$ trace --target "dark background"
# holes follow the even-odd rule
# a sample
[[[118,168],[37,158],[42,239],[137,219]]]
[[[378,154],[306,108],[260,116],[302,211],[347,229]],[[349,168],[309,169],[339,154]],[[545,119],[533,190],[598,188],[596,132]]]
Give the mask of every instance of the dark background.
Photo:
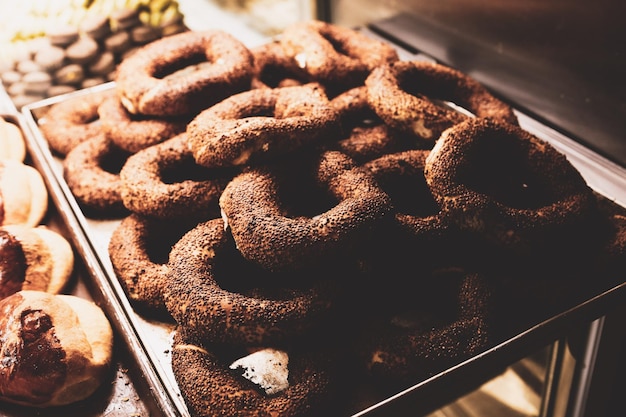
[[[527,113],[622,166],[626,166],[626,0],[408,0],[402,1],[344,0],[324,9],[329,19],[346,21],[359,18],[358,10],[370,12],[359,17],[377,31],[381,31],[415,49],[423,52],[444,63],[466,72]]]

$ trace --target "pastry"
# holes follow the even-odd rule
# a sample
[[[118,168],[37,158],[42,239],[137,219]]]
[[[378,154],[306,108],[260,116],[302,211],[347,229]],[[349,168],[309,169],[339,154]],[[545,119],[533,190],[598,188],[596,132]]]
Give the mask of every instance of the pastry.
[[[0,159],[9,159],[21,162],[25,161],[26,149],[24,138],[21,129],[15,124],[8,121],[1,117],[0,118]]]
[[[47,210],[48,204],[48,194],[46,186],[40,173],[34,168],[21,162],[12,160],[0,160],[0,192],[2,208],[0,211],[0,226],[16,224],[20,224],[30,226],[37,226],[43,218]]]
[[[16,276],[11,279],[12,283],[21,282],[19,290],[34,290],[48,292],[54,294],[60,293],[70,279],[74,266],[74,256],[72,247],[66,239],[58,233],[43,226],[33,227],[18,225],[7,225],[0,228],[0,233],[8,240],[15,241],[19,246],[24,257],[24,274],[20,277]],[[6,278],[3,273],[3,278],[0,282],[0,294],[9,295],[3,288]]]
[[[90,397],[104,382],[112,360],[113,336],[111,325],[101,309],[90,301],[72,295],[55,295],[38,291],[20,291],[0,301],[0,349],[2,356],[0,363],[0,400],[40,408],[70,404]]]

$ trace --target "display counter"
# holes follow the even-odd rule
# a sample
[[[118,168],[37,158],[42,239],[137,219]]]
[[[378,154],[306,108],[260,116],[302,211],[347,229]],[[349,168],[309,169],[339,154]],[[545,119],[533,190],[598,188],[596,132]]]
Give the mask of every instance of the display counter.
[[[427,415],[474,391],[523,359],[547,349],[550,356],[542,393],[541,413],[546,416],[556,414],[558,389],[566,389],[570,395],[589,381],[598,350],[597,341],[602,333],[605,317],[620,308],[626,296],[626,276],[594,276],[574,279],[580,290],[572,299],[562,298],[561,287],[547,285],[545,294],[535,294],[513,314],[498,318],[503,331],[479,352],[431,375],[394,388],[381,387],[357,374],[346,377],[332,406],[332,416],[408,416]],[[136,311],[114,271],[108,252],[108,242],[121,219],[104,220],[94,218],[85,213],[68,186],[63,169],[63,158],[52,152],[41,130],[41,124],[50,108],[59,103],[115,89],[115,80],[30,103],[17,109],[4,89],[0,89],[0,113],[22,127],[29,151],[29,160],[43,175],[53,204],[50,218],[70,239],[79,257],[77,286],[67,289],[93,300],[103,308],[115,328],[117,373],[111,376],[111,384],[94,400],[70,409],[87,416],[126,412],[130,415],[185,416],[190,415],[171,368],[171,352],[175,323],[152,319]],[[521,127],[560,151],[582,175],[590,188],[602,198],[626,208],[626,169],[549,126],[519,108],[514,108]],[[386,21],[380,25],[359,28],[360,32],[392,44],[403,60],[436,61],[433,57],[415,45],[410,48],[383,35]],[[557,378],[560,372],[568,372],[563,359],[566,350],[574,357],[573,378]],[[20,417],[29,411],[0,405],[0,413],[12,417]],[[245,41],[251,47],[269,40],[267,36],[247,33]],[[185,12],[190,26],[202,18],[188,7]],[[41,410],[41,417],[56,415],[64,410]],[[577,398],[584,398],[587,392],[581,392]],[[546,304],[532,304],[538,299]],[[554,306],[545,300],[555,299]],[[557,277],[561,284],[564,277]],[[511,324],[507,330],[507,319]]]

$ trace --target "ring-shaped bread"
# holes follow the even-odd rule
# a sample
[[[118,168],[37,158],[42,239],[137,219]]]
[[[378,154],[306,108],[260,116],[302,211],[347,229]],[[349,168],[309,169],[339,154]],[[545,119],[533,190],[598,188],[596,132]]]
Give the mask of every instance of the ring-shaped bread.
[[[329,147],[340,151],[355,159],[360,164],[389,154],[420,147],[424,147],[420,140],[416,140],[413,136],[392,128],[383,122],[374,111],[367,100],[367,90],[365,86],[359,86],[346,91],[333,98],[330,103],[338,113],[341,132],[338,141],[330,141]]]
[[[370,171],[383,190],[391,197],[394,221],[384,232],[391,237],[386,242],[391,245],[393,241],[401,242],[400,247],[406,247],[411,252],[420,253],[429,262],[438,257],[442,257],[442,250],[448,256],[452,247],[460,244],[461,240],[456,227],[446,211],[442,210],[440,203],[434,198],[426,182],[424,175],[424,167],[430,151],[426,150],[410,150],[381,156],[362,165]],[[402,254],[407,255],[403,249]]]
[[[151,117],[139,115],[134,115],[128,112],[122,104],[117,96],[112,96],[107,99],[99,106],[98,111],[101,128],[105,134],[117,147],[130,153],[135,153],[147,147],[159,143],[185,131],[187,120],[182,118]]]
[[[334,298],[338,295],[338,288],[329,278],[307,277],[306,270],[294,276],[271,276],[243,259],[237,251],[231,235],[226,231],[222,219],[216,218],[199,224],[188,232],[175,244],[170,253],[168,265],[169,271],[169,282],[164,293],[165,304],[172,317],[189,334],[209,342],[236,345],[254,345],[259,346],[281,343],[301,337],[324,323],[332,311]]]
[[[4,260],[0,265],[0,276],[2,276],[2,280],[0,283],[0,300],[7,297],[12,294],[20,291],[25,280],[27,267],[27,260],[21,243],[14,235],[0,228],[0,257]]]
[[[130,113],[158,116],[173,116],[194,114],[231,95],[249,88],[252,76],[253,64],[252,54],[243,43],[228,33],[220,30],[209,30],[205,31],[189,31],[162,38],[142,47],[119,64],[116,75],[116,91],[121,102]]]
[[[375,39],[353,29],[322,21],[312,20],[307,22],[294,24],[284,29],[279,40],[285,53],[303,70],[307,73],[312,81],[316,81],[332,89],[339,86],[344,90],[362,84],[371,71],[377,66],[397,61],[399,57],[397,51],[388,43]]]
[[[348,136],[335,142],[329,143],[327,149],[332,149],[337,150],[351,157],[358,163],[364,163],[391,153],[398,152],[406,149],[406,142],[400,139],[400,136],[391,131],[387,125],[383,124],[377,124],[369,126],[355,126],[350,132]]]
[[[347,90],[336,96],[331,99],[331,106],[338,112],[338,116],[341,126],[345,133],[355,125],[359,124],[363,124],[367,122],[374,124],[382,123],[382,121],[370,105],[367,98],[367,89],[365,85],[361,85]]]
[[[72,149],[62,161],[63,169],[63,176],[77,202],[88,217],[117,217],[128,214],[128,210],[124,206],[121,194],[121,184],[120,171],[130,154],[118,148],[102,133],[81,143]]]
[[[355,348],[359,357],[363,359],[368,372],[387,385],[414,383],[451,367],[487,348],[488,344],[493,342],[491,329],[493,310],[493,296],[489,280],[481,273],[465,267],[451,265],[435,267],[426,277],[429,281],[429,291],[418,295],[407,288],[403,293],[401,286],[394,289],[398,292],[392,304],[383,314],[376,313],[371,320],[366,320],[361,330],[361,336],[355,338]],[[380,292],[372,296],[376,298],[381,296]]]
[[[225,353],[209,348],[187,336],[181,331],[176,331],[173,340],[171,358],[173,372],[184,399],[194,416],[201,417],[227,417],[236,416],[257,417],[274,416],[289,417],[319,415],[325,415],[329,410],[334,384],[331,370],[334,365],[327,357],[309,352],[290,352],[287,366],[289,374],[289,386],[280,392],[270,395],[264,393],[243,377],[236,374],[229,366],[233,356],[230,351]]]
[[[27,415],[43,414],[80,401],[93,401],[92,395],[102,386],[109,383],[114,355],[114,333],[110,322],[102,309],[93,302],[77,295],[51,294],[43,291],[23,290],[0,300],[0,327],[2,331],[0,346],[3,356],[1,365],[0,398],[3,404],[10,403],[19,404]],[[75,410],[68,414],[77,414]]]
[[[517,119],[510,105],[495,97],[480,83],[465,73],[441,64],[424,61],[397,61],[387,65],[382,65],[374,69],[365,82],[368,94],[368,101],[377,114],[387,124],[397,129],[412,133],[431,143],[435,141],[445,129],[470,117],[455,108],[445,106],[441,102],[451,102],[481,118],[493,118],[517,125]]]
[[[196,224],[183,218],[177,221],[164,221],[132,213],[121,220],[112,232],[108,245],[108,253],[115,273],[133,307],[140,313],[159,318],[167,318],[169,314],[166,309],[163,299],[163,292],[168,283],[168,261],[171,248],[183,235]]]
[[[304,265],[311,265],[332,255],[337,255],[353,249],[391,211],[390,198],[379,186],[369,172],[357,166],[354,160],[338,151],[327,151],[315,157],[312,164],[302,164],[310,173],[312,179],[311,183],[296,181],[298,189],[292,189],[301,193],[306,189],[314,190],[317,186],[330,201],[328,206],[323,206],[320,211],[310,215],[291,213],[285,202],[290,190],[280,192],[285,182],[297,177],[290,172],[284,173],[263,168],[252,169],[237,176],[229,183],[220,198],[220,204],[225,222],[230,229],[237,245],[244,257],[270,270],[282,270]]]
[[[106,99],[115,93],[110,90],[102,90],[97,92],[81,94],[53,104],[45,114],[38,121],[39,127],[51,150],[59,155],[64,156],[77,145],[103,132],[99,121],[98,108]]]
[[[537,252],[558,242],[562,245],[580,242],[579,232],[587,225],[597,209],[592,191],[576,168],[554,147],[518,126],[489,119],[469,119],[446,130],[437,141],[426,160],[425,177],[432,192],[444,211],[448,211],[459,227],[483,237],[501,248],[513,249],[520,254]]]
[[[161,143],[150,146],[130,156],[119,172],[121,184],[120,193],[124,206],[132,212],[155,218],[168,219],[192,218],[202,220],[219,216],[220,211],[218,201],[220,196],[226,185],[236,174],[232,169],[220,168],[210,169],[197,165],[187,145],[187,137],[184,132]]]
[[[335,132],[337,128],[336,112],[332,108],[323,88],[316,82],[301,86],[285,87],[272,89],[264,88],[249,90],[229,97],[198,114],[187,126],[189,145],[198,164],[208,167],[238,166],[269,161],[301,148],[306,145],[324,140]]]
[[[250,50],[254,60],[254,71],[251,86],[253,88],[272,88],[301,85],[307,83],[311,80],[306,73],[300,68],[296,64],[290,57],[286,55],[278,40],[274,40],[262,44]]]

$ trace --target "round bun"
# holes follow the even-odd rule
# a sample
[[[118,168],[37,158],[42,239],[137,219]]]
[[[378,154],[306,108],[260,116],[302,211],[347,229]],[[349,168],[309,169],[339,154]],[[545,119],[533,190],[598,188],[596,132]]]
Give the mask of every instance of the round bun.
[[[34,168],[21,162],[12,160],[0,160],[0,196],[2,196],[2,201],[3,209],[0,213],[0,225],[4,225],[19,224],[33,227],[38,225],[44,217],[48,207],[48,194],[46,186],[40,173]]]
[[[0,398],[4,401],[36,407],[61,406],[82,400],[93,394],[104,380],[112,359],[113,333],[109,322],[100,308],[89,301],[71,295],[55,295],[38,291],[20,291],[0,301],[0,346],[4,356],[0,368]]]
[[[2,279],[0,287],[0,300],[12,294],[21,290],[25,278],[26,264],[25,256],[20,242],[11,234],[4,230],[0,230],[0,258],[3,260],[0,263],[0,275]]]
[[[24,279],[21,290],[36,290],[55,294],[60,293],[69,280],[74,268],[74,255],[71,245],[62,235],[43,226],[33,228],[28,226],[8,225],[0,228],[18,241],[25,258],[25,267]]]
[[[15,160],[21,162],[25,161],[26,152],[26,148],[23,135],[20,129],[16,124],[9,122],[0,116],[0,159],[6,159]]]

